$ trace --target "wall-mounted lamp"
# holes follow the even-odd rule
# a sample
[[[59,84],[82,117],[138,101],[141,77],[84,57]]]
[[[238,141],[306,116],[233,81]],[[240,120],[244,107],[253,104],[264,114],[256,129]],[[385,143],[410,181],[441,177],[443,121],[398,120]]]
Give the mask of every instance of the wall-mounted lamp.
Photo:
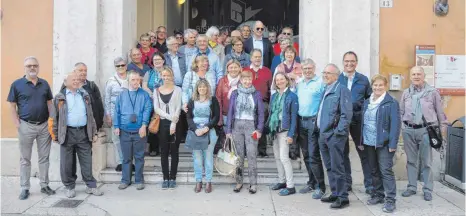
[[[184,4],[186,0],[178,0],[178,4],[180,5]]]
[[[446,16],[448,13],[449,9],[448,0],[436,0],[435,4],[434,5],[434,11],[437,16]]]

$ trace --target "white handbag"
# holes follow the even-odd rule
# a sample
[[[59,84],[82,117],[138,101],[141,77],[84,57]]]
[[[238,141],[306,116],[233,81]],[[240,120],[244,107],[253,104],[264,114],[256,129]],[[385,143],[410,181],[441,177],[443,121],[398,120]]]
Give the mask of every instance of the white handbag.
[[[233,176],[236,174],[236,170],[238,161],[238,157],[236,154],[236,150],[234,142],[232,138],[227,137],[225,140],[223,147],[218,151],[217,156],[215,159],[215,164],[214,164],[216,169],[219,174],[227,176],[229,175]]]

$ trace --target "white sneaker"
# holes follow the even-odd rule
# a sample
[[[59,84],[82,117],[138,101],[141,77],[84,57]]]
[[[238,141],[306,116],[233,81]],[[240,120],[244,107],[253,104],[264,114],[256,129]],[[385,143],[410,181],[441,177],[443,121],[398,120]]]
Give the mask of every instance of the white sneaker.
[[[85,193],[90,194],[97,196],[101,196],[103,195],[103,191],[102,193],[98,188],[92,188],[86,187]]]
[[[74,198],[76,195],[75,189],[67,189],[66,192],[66,196],[69,198]]]

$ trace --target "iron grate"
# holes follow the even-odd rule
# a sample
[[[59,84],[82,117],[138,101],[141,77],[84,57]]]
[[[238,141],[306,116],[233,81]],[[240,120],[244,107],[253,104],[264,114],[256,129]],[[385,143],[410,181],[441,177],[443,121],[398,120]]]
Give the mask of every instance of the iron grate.
[[[53,205],[53,207],[62,208],[75,208],[81,204],[84,200],[74,200],[66,199],[62,199]]]

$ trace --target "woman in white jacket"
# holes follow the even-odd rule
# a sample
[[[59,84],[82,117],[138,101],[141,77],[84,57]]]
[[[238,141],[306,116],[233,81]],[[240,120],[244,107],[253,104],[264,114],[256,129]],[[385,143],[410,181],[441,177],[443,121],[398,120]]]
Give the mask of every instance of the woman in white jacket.
[[[153,94],[154,100],[154,112],[160,116],[160,123],[158,137],[161,150],[161,162],[163,177],[162,189],[174,189],[176,186],[176,177],[179,159],[179,148],[180,142],[179,135],[175,134],[177,132],[179,133],[183,130],[177,128],[181,107],[182,89],[174,84],[174,74],[171,68],[165,66],[161,72],[163,83]],[[171,168],[169,172],[168,156],[169,152],[171,156]]]

